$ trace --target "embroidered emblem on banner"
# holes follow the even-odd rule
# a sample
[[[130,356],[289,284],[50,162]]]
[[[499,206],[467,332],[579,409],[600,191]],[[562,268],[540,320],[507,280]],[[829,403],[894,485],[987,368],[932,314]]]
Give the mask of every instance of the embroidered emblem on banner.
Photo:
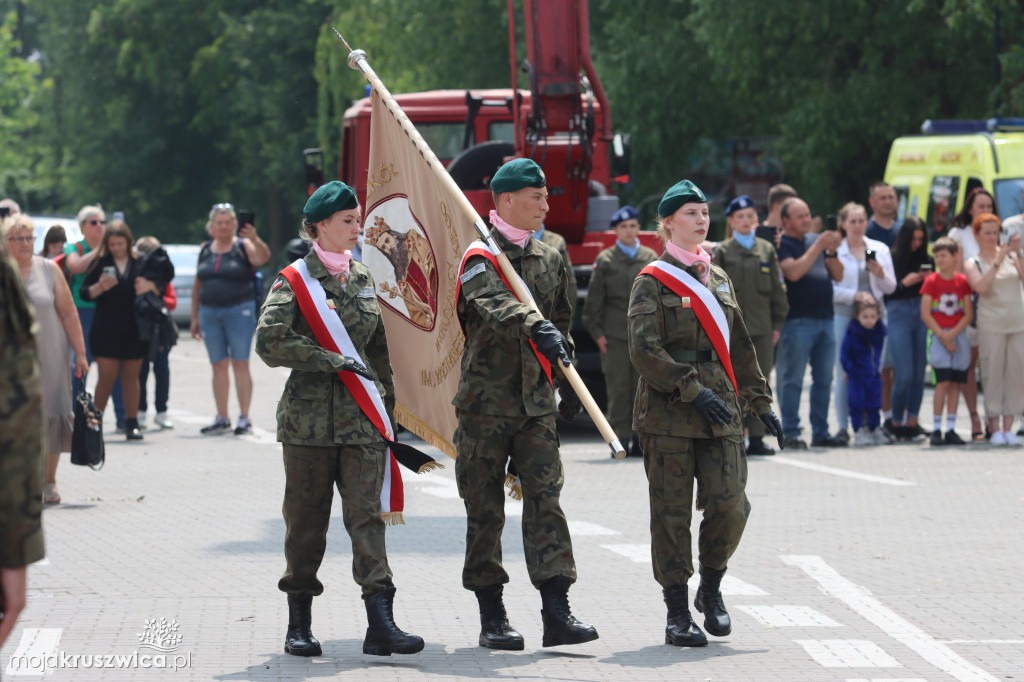
[[[412,210],[407,196],[396,194],[385,198],[371,207],[366,218],[364,261],[378,285],[380,301],[422,330],[433,330],[437,317],[439,273],[435,256],[425,230]]]

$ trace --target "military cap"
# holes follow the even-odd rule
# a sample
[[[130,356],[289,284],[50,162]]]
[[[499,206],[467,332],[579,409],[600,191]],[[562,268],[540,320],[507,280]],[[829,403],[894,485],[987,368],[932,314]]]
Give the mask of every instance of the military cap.
[[[613,214],[610,220],[610,226],[613,227],[622,222],[628,220],[639,220],[639,213],[631,206],[628,205],[621,208]]]
[[[541,188],[546,186],[546,180],[544,172],[537,163],[530,159],[522,158],[516,158],[501,166],[491,179],[490,189],[496,193],[514,192],[527,187]]]
[[[755,204],[752,198],[747,195],[740,195],[730,201],[725,210],[725,215],[728,216],[736,211],[749,208],[754,208]]]
[[[359,205],[354,190],[345,183],[338,181],[332,181],[318,188],[308,199],[303,210],[305,218],[315,224],[328,218],[335,213],[342,210],[351,210]]]
[[[659,204],[658,209],[658,213],[660,217],[665,218],[674,213],[682,206],[687,203],[695,202],[700,203],[707,203],[707,199],[702,191],[693,183],[689,180],[683,180],[671,187],[665,194]]]

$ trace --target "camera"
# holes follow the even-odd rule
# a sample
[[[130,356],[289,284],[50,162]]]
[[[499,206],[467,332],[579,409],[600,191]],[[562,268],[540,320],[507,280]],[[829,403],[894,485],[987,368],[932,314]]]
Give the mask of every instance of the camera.
[[[876,260],[876,252],[870,249],[865,251],[865,257],[866,261],[872,261]]]

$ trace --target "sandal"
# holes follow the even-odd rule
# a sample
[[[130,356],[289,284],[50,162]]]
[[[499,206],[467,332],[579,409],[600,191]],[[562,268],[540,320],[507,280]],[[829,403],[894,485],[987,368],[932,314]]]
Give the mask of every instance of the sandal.
[[[55,483],[44,483],[43,500],[45,504],[58,504],[61,502],[61,498]]]
[[[985,434],[981,429],[981,422],[977,412],[972,412],[970,415],[972,426],[972,430],[971,439],[974,441],[981,441],[985,440]]]

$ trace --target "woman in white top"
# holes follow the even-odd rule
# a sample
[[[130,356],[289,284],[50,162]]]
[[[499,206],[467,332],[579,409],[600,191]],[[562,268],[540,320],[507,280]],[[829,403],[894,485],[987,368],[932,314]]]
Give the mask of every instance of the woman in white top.
[[[1019,445],[1012,429],[1014,418],[1024,410],[1024,291],[1021,286],[1024,275],[1024,263],[1009,243],[999,245],[1000,221],[995,214],[981,214],[975,218],[972,227],[979,246],[978,254],[965,263],[967,280],[978,295],[977,318],[977,334],[979,341],[979,360],[984,386],[986,415],[993,445]]]
[[[947,233],[960,246],[957,263],[957,270],[965,274],[965,264],[978,253],[979,247],[972,225],[975,218],[984,214],[996,214],[994,199],[990,193],[983,188],[979,187],[972,190],[966,195],[962,210],[953,218],[953,224],[958,225]],[[962,391],[972,419],[972,440],[984,439],[977,408],[978,387],[976,369],[979,353],[979,345],[976,324],[967,328],[971,349],[971,360],[968,370],[967,383],[962,385]]]
[[[865,238],[868,221],[865,207],[854,202],[849,202],[841,208],[838,215],[840,228],[845,237],[837,250],[837,256],[843,266],[843,279],[839,282],[833,282],[834,332],[838,345],[844,337],[853,315],[854,307],[857,301],[876,302],[884,319],[885,313],[883,297],[896,289],[895,272],[889,248],[882,242]],[[847,388],[839,355],[837,351],[833,402],[839,429],[836,438],[842,445],[849,443],[848,424]],[[875,430],[880,443],[884,442],[881,430]]]

